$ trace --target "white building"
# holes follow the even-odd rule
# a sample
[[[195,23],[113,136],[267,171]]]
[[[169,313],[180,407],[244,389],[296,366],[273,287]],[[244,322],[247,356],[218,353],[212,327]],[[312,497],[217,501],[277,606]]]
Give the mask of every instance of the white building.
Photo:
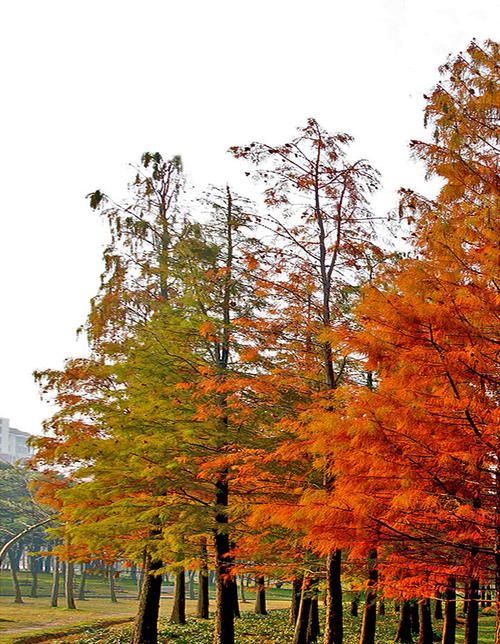
[[[10,426],[9,419],[0,417],[0,460],[10,463],[14,463],[17,461],[26,459],[30,457],[32,453],[31,449],[27,444],[27,440],[31,435],[27,433]]]

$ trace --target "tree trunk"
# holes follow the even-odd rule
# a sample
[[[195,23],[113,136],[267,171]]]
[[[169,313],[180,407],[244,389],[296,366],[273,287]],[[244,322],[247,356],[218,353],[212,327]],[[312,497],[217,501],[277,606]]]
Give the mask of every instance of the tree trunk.
[[[447,587],[445,593],[445,604],[444,619],[442,640],[442,644],[455,644],[456,630],[456,581],[454,577],[449,577]]]
[[[130,567],[130,579],[132,584],[136,585],[137,583],[137,568],[136,564],[132,564]]]
[[[310,586],[311,580],[304,578],[302,585],[300,600],[297,618],[295,626],[294,635],[292,644],[308,644],[307,639],[311,607],[311,603]]]
[[[245,604],[246,603],[247,603],[245,592],[244,579],[244,575],[240,575],[240,594],[241,602]]]
[[[186,624],[185,599],[185,572],[183,568],[175,573],[174,599],[170,622],[178,624]]]
[[[469,587],[469,598],[465,622],[464,644],[478,644],[478,625],[479,603],[479,583],[477,579],[471,579]]]
[[[110,598],[112,603],[117,603],[116,587],[116,583],[114,564],[110,564],[108,568]]]
[[[216,590],[216,610],[214,630],[214,644],[234,644],[234,615],[233,586],[231,582],[231,576],[232,562],[229,556],[230,546],[228,531],[228,520],[227,511],[229,496],[229,491],[226,471],[218,477],[216,484],[216,506],[218,510],[216,515],[215,548]]]
[[[302,586],[303,584],[303,577],[294,578],[292,582],[292,591],[291,604],[289,618],[289,622],[292,626],[296,624],[300,606]]]
[[[308,624],[307,628],[306,639],[307,644],[311,644],[316,643],[320,633],[319,620],[318,595],[317,590],[315,587],[312,591],[312,594],[310,602]]]
[[[139,571],[139,575],[137,577],[137,593],[138,599],[140,599],[144,582],[144,578],[145,574],[144,567]]]
[[[158,638],[158,618],[161,592],[162,576],[155,573],[162,568],[162,562],[158,560],[153,561],[150,555],[146,553],[145,561],[142,573],[143,579],[137,615],[135,620],[131,644],[157,644]]]
[[[38,562],[37,557],[33,556],[29,556],[29,564],[32,582],[31,581],[30,598],[38,598],[37,590],[38,592]]]
[[[469,582],[465,582],[464,587],[464,595],[463,606],[462,610],[464,615],[467,613],[469,601],[470,590],[469,586]]]
[[[235,577],[232,577],[230,581],[231,587],[233,606],[234,617],[239,618],[241,617],[239,606],[238,594],[237,581]]]
[[[198,600],[197,617],[204,619],[209,619],[209,577],[208,566],[207,543],[207,539],[203,536],[201,543],[201,554],[200,558],[201,562],[201,567],[199,573],[199,583]]]
[[[412,633],[418,634],[420,631],[419,607],[419,606],[417,601],[410,601],[410,607],[411,625]]]
[[[378,613],[380,616],[384,616],[386,612],[385,609],[385,602],[382,598],[379,602]]]
[[[419,603],[419,625],[420,623],[418,644],[433,644],[433,635],[431,615],[431,606],[429,598],[424,598]]]
[[[196,598],[194,587],[194,582],[196,573],[194,570],[190,570],[188,574],[189,574],[188,583],[188,595],[190,600],[195,600]]]
[[[442,602],[441,598],[437,598],[435,602],[434,611],[434,618],[437,620],[442,620],[443,618]]]
[[[324,644],[343,644],[343,626],[342,603],[341,568],[341,550],[336,550],[328,555],[326,566],[326,616]]]
[[[74,576],[74,564],[71,562],[66,562],[65,588],[66,608],[72,610],[76,608],[74,597],[74,590],[73,586]]]
[[[80,601],[84,601],[85,599],[85,589],[87,573],[87,567],[86,563],[82,563],[81,566],[81,573],[78,590],[78,600]]]
[[[358,601],[357,597],[351,600],[350,609],[350,614],[355,617],[359,616],[358,615]]]
[[[259,576],[256,580],[256,598],[254,610],[255,614],[267,615],[266,604],[265,581],[264,576]]]
[[[369,556],[368,571],[368,583],[362,621],[362,626],[360,638],[360,644],[375,644],[377,604],[377,592],[376,588],[378,580],[377,557],[376,551],[372,551]]]
[[[406,600],[401,603],[400,612],[400,618],[397,632],[395,642],[399,642],[401,644],[412,644],[413,640],[412,635],[411,608],[410,602]]]
[[[60,582],[59,557],[53,557],[52,583],[51,592],[50,603],[51,601],[51,607],[57,607],[58,603],[59,589]]]
[[[9,550],[7,555],[9,560],[11,572],[12,581],[14,593],[14,603],[22,604],[23,602],[21,590],[18,577],[17,575],[15,559],[13,553]]]

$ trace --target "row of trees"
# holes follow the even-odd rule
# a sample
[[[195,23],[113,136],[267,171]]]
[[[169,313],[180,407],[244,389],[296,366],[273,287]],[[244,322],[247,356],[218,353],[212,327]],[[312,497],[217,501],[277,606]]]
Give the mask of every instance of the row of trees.
[[[155,642],[162,568],[175,570],[180,594],[186,566],[200,568],[200,597],[211,561],[216,571],[215,643],[234,644],[235,575],[242,572],[294,580],[294,644],[318,641],[318,588],[326,592],[325,644],[343,643],[342,590],[347,583],[366,589],[361,644],[375,642],[376,597],[395,597],[401,604],[400,642],[410,642],[409,599],[420,600],[421,644],[430,643],[429,597],[445,597],[444,643],[455,642],[457,587],[467,592],[466,644],[477,643],[479,585],[497,584],[496,644],[500,644],[500,502],[498,411],[498,238],[498,44],[489,42],[474,44],[443,66],[443,79],[427,98],[426,120],[434,129],[432,142],[412,141],[412,151],[442,183],[438,197],[431,201],[409,190],[401,190],[400,227],[408,231],[412,252],[407,256],[387,250],[385,219],[372,213],[369,200],[379,184],[378,172],[365,160],[350,157],[348,134],[326,132],[311,118],[290,142],[276,146],[256,142],[230,151],[252,167],[265,199],[258,208],[228,187],[210,189],[198,200],[185,188],[180,157],[166,160],[158,153],[145,153],[123,204],[96,190],[89,203],[109,221],[111,241],[104,254],[105,270],[86,325],[92,356],[68,360],[64,369],[37,373],[45,394],[55,396],[59,411],[47,422],[47,435],[36,441],[40,479],[37,498],[57,510],[66,557],[96,556],[110,562],[123,558],[144,562],[146,572],[133,642]]]

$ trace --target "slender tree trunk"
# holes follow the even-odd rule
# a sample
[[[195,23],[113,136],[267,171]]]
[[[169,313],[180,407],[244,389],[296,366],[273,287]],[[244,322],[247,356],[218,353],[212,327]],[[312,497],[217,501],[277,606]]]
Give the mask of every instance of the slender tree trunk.
[[[175,576],[174,595],[174,599],[172,611],[170,619],[171,623],[186,624],[185,599],[185,573],[184,568],[176,572]]]
[[[241,613],[240,613],[238,596],[237,581],[235,577],[232,577],[230,581],[231,587],[233,605],[234,617],[241,618]]]
[[[194,587],[194,581],[195,579],[196,571],[190,569],[189,574],[188,587],[188,591],[189,599],[191,600],[195,600],[196,598]]]
[[[32,581],[31,583],[30,596],[32,598],[38,598],[38,558],[34,556],[29,556],[29,564]]]
[[[500,453],[497,453],[497,466],[495,475],[496,483],[495,533],[495,583],[496,599],[495,606],[496,616],[495,639],[495,644],[500,644],[500,464]],[[491,593],[487,597],[487,605],[491,605]]]
[[[412,633],[418,634],[420,631],[419,607],[417,601],[410,601],[410,605],[411,625]]]
[[[372,551],[369,556],[368,571],[368,585],[363,613],[362,626],[360,640],[360,644],[375,644],[377,604],[377,590],[376,588],[378,580],[377,557],[376,551]]]
[[[117,603],[116,587],[116,583],[115,572],[114,564],[110,564],[108,568],[110,598],[112,603]]]
[[[419,603],[419,635],[418,644],[433,644],[433,635],[431,613],[431,606],[429,598],[424,598]]]
[[[244,579],[244,575],[240,575],[240,595],[241,601],[243,604],[247,603],[247,601],[245,593]]]
[[[130,579],[132,584],[136,585],[137,583],[137,568],[136,564],[132,564],[130,567]]]
[[[263,575],[256,578],[256,598],[254,610],[255,614],[267,615],[266,604],[265,579]]]
[[[434,613],[434,618],[437,620],[441,620],[443,619],[442,600],[443,599],[439,598],[435,600]]]
[[[310,584],[311,580],[304,577],[301,590],[301,594],[297,618],[295,626],[294,635],[292,644],[308,644],[307,639],[311,606]]]
[[[206,538],[203,538],[201,544],[201,568],[199,572],[199,583],[198,602],[197,617],[204,619],[209,619],[209,577],[208,570],[207,547],[207,542]]]
[[[378,609],[378,614],[381,616],[385,616],[386,612],[385,607],[385,602],[382,598],[379,602]]]
[[[233,587],[231,581],[231,575],[232,563],[229,556],[230,546],[228,531],[228,520],[227,511],[229,496],[229,491],[226,471],[218,477],[216,484],[216,506],[218,510],[216,515],[215,548],[216,588],[216,610],[214,634],[214,644],[234,644],[234,614]]]
[[[65,587],[66,608],[72,610],[76,608],[74,597],[74,590],[73,586],[74,576],[74,564],[68,561],[66,564]]]
[[[81,574],[79,582],[78,593],[78,601],[85,601],[85,589],[87,573],[87,564],[83,562],[81,564]]]
[[[442,644],[455,644],[456,630],[456,581],[454,577],[449,577],[445,594],[445,604],[444,619],[442,640]]]
[[[299,611],[303,581],[303,577],[293,578],[292,585],[292,594],[290,611],[289,618],[289,623],[293,625],[296,624]]]
[[[139,573],[137,576],[137,593],[138,599],[140,599],[144,582],[144,578],[145,574],[144,567],[139,571]]]
[[[351,600],[350,609],[350,614],[355,617],[359,616],[358,615],[358,598],[356,597]]]
[[[203,619],[209,619],[209,596],[208,575],[204,570],[200,570],[198,579],[199,581],[199,586],[197,616]]]
[[[131,644],[157,644],[158,640],[158,618],[161,592],[162,576],[155,573],[162,568],[162,562],[158,560],[153,561],[150,555],[146,553],[144,565],[142,572],[143,582],[139,602],[138,610],[135,621],[134,626]]]
[[[59,557],[53,557],[52,582],[50,604],[51,602],[51,607],[58,607],[59,588],[60,582]]]
[[[9,560],[11,572],[12,581],[14,593],[14,603],[22,604],[23,603],[22,595],[16,568],[16,562],[13,553],[9,550],[7,555]]]
[[[395,642],[399,642],[401,644],[412,644],[413,640],[412,635],[411,608],[411,605],[409,601],[406,600],[401,603],[400,614],[400,618],[397,632]]]
[[[479,603],[479,583],[477,579],[471,579],[469,587],[469,599],[467,608],[467,612],[465,620],[465,625],[464,644],[478,644],[478,625]]]
[[[320,634],[319,618],[318,595],[317,589],[315,586],[312,591],[312,595],[310,600],[309,615],[306,636],[306,640],[307,644],[311,644],[316,643]]]
[[[326,616],[324,644],[343,644],[343,626],[342,603],[341,568],[341,551],[337,549],[327,557],[326,570],[326,599],[327,603],[326,610]]]
[[[469,602],[470,589],[469,582],[465,582],[464,587],[464,597],[462,610],[464,615],[467,613]]]

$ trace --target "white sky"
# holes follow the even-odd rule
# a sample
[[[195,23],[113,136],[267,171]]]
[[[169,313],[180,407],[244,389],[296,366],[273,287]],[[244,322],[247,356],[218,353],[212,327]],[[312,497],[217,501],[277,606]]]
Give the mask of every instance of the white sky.
[[[422,189],[422,170],[408,158],[407,142],[422,135],[422,94],[438,80],[437,68],[450,52],[459,52],[471,39],[498,38],[500,4],[494,0],[139,0],[4,0],[0,6],[1,101],[0,115],[0,413],[21,429],[36,433],[51,409],[41,403],[31,374],[34,369],[61,366],[64,357],[84,352],[83,342],[75,343],[75,329],[85,320],[89,300],[97,288],[106,229],[88,207],[84,195],[99,187],[117,198],[125,192],[129,163],[137,161],[144,150],[160,151],[166,156],[181,153],[190,179],[200,184],[232,181],[242,190],[244,166],[224,153],[229,146],[259,140],[274,143],[287,141],[308,116],[315,116],[326,129],[346,131],[357,137],[356,153],[369,159],[382,173],[384,188],[375,205],[382,213],[394,206],[396,189],[401,185]]]

